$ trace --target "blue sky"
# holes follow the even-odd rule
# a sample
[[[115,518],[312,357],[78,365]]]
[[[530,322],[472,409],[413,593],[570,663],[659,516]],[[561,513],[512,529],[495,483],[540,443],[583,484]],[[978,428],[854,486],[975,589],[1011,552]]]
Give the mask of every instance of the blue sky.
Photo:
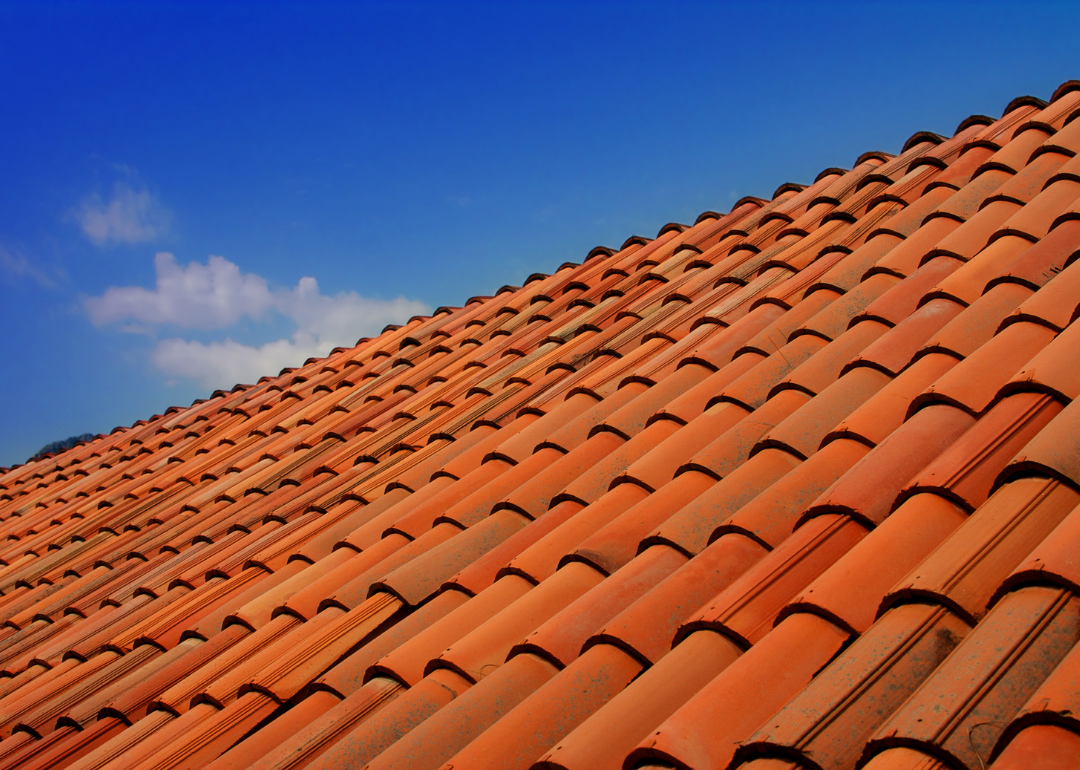
[[[0,307],[4,377],[0,377],[0,465],[16,464],[48,442],[83,432],[100,433],[279,369],[441,305],[454,305],[583,257],[595,244],[617,246],[633,233],[653,236],[666,221],[692,222],[703,209],[726,210],[742,195],[769,196],[783,181],[809,182],[826,166],[849,166],[864,150],[896,151],[917,129],[949,134],[971,113],[998,115],[1015,95],[1049,96],[1063,80],[1080,77],[1079,5],[1062,3],[608,3],[586,2],[397,2],[393,3],[0,2]]]

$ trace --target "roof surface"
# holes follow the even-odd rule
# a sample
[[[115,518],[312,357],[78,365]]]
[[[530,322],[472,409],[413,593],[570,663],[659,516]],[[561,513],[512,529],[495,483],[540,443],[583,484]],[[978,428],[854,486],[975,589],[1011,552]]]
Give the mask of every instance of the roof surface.
[[[582,262],[411,322],[249,387],[241,386],[0,475],[0,768],[260,768],[676,768],[770,770],[1001,770],[1080,767],[1080,401],[1080,178],[1080,83],[1068,82],[1048,101],[1016,99],[999,119],[971,117],[949,138],[918,132],[897,155],[865,153],[850,170],[826,169],[811,186],[784,185],[770,201],[751,199],[612,249],[597,248]]]

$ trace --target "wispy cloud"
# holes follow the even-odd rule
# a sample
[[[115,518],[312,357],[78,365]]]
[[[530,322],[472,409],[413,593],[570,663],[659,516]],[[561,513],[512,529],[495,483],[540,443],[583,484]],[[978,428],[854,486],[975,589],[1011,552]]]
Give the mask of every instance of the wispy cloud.
[[[430,310],[424,303],[402,297],[390,300],[365,298],[353,291],[324,295],[313,277],[302,277],[294,288],[273,290],[261,276],[242,272],[238,266],[223,257],[211,256],[205,264],[193,262],[181,267],[169,253],[160,253],[154,258],[157,276],[154,290],[135,286],[110,288],[102,296],[85,299],[85,309],[96,326],[114,325],[149,332],[163,326],[205,330],[229,328],[245,317],[258,321],[280,313],[297,326],[291,337],[273,340],[261,345],[246,345],[227,338],[219,341],[205,342],[174,337],[158,342],[150,358],[155,367],[168,375],[194,379],[209,388],[227,387],[239,382],[250,382],[288,366],[298,366],[309,357],[326,355],[336,346],[353,344],[359,337],[378,333],[387,323],[399,323]]]
[[[37,264],[23,253],[12,251],[0,245],[0,272],[7,278],[16,280],[27,279],[32,281],[45,288],[54,289],[58,288],[65,275],[64,271],[59,268],[46,266]]]
[[[106,199],[96,192],[83,199],[71,213],[86,238],[99,247],[117,243],[130,244],[154,241],[169,231],[172,219],[172,213],[161,204],[157,197],[144,186],[138,183],[130,184],[125,181],[114,182],[111,196]]]

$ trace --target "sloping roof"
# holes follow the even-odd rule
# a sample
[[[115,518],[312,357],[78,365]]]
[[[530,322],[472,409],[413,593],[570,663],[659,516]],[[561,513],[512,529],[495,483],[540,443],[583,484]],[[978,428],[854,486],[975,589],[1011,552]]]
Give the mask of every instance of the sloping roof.
[[[770,201],[752,198],[613,249],[597,248],[583,261],[405,324],[303,366],[145,421],[0,475],[0,769],[19,768],[566,768],[969,770],[1080,767],[1080,402],[1080,179],[1080,83],[1068,82],[1048,101],[1016,99],[999,119],[971,117],[949,138],[918,132],[897,155],[865,153],[850,170],[826,169],[810,186],[784,185]]]

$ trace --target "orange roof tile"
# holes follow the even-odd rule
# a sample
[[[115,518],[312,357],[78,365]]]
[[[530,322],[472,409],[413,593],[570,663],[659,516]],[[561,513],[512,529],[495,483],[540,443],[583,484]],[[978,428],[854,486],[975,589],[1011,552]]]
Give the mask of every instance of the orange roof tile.
[[[1003,770],[1080,765],[1076,688],[1080,659],[1080,464],[1076,463],[1080,388],[1080,90],[1071,81],[1048,102],[1018,98],[998,121],[974,115],[949,138],[917,132],[897,156],[867,152],[850,170],[826,169],[811,186],[783,185],[770,200],[752,199],[587,255],[585,260],[401,325],[333,353],[0,474],[0,768],[416,768],[815,770]]]

